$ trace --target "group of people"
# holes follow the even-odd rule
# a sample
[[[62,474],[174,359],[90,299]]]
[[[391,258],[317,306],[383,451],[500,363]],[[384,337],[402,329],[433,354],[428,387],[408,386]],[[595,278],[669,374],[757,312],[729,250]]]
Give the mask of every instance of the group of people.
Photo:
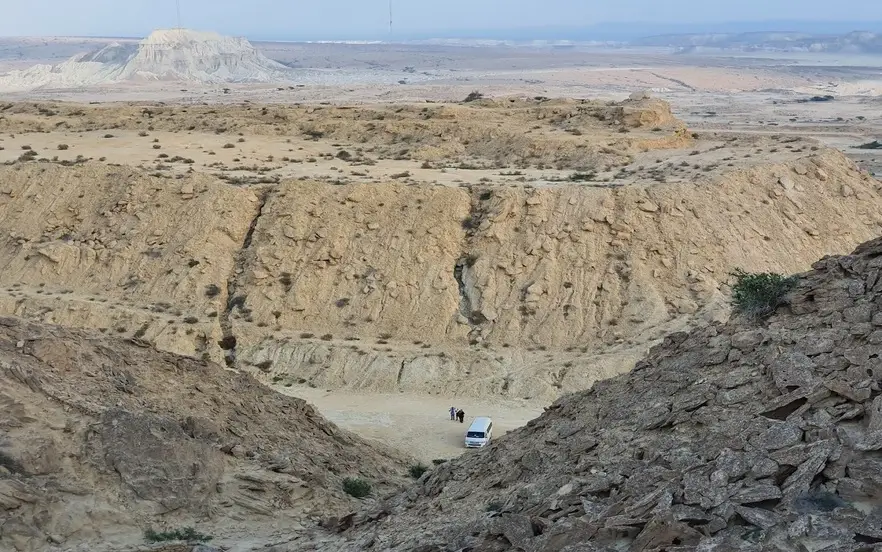
[[[449,410],[450,418],[451,421],[459,421],[460,423],[464,423],[465,412],[461,409],[456,409],[455,407],[451,406]]]

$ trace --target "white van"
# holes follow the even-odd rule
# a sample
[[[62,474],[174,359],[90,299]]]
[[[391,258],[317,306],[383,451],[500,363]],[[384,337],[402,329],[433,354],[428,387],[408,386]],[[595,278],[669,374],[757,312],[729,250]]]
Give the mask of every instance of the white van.
[[[465,446],[468,448],[477,448],[486,446],[490,443],[492,435],[492,420],[488,417],[476,417],[469,427],[465,439]]]

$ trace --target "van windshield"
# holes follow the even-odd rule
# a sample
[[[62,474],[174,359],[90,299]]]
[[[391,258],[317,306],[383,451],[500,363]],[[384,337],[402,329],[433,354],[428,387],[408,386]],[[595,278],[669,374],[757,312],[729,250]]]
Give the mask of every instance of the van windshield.
[[[484,432],[470,431],[468,432],[467,433],[467,438],[479,439],[483,439],[485,436]]]

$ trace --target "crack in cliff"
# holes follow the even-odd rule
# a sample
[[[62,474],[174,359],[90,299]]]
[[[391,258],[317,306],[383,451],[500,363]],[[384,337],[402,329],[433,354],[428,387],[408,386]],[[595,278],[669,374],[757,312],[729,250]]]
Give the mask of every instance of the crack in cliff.
[[[400,364],[400,365],[397,376],[397,387],[400,389],[402,379],[405,368],[405,360],[402,360]]]
[[[240,271],[244,273],[244,268],[247,262],[247,256],[259,221],[271,194],[271,189],[260,189],[258,193],[258,208],[251,221],[241,246],[236,253],[232,269],[228,277],[226,285],[226,302],[224,310],[219,314],[219,322],[223,338],[217,343],[224,352],[226,365],[234,368],[236,363],[237,341],[232,322],[233,311],[247,312],[245,305],[247,295],[237,293],[238,287],[238,275]]]
[[[453,270],[453,276],[457,283],[460,297],[459,312],[467,320],[472,332],[480,331],[480,325],[488,321],[476,308],[472,303],[470,290],[475,287],[469,271],[479,259],[476,254],[470,253],[473,241],[477,236],[489,213],[487,203],[493,196],[493,192],[488,189],[477,189],[469,186],[469,194],[471,199],[469,216],[462,221],[462,225],[465,232],[462,255],[455,264]]]

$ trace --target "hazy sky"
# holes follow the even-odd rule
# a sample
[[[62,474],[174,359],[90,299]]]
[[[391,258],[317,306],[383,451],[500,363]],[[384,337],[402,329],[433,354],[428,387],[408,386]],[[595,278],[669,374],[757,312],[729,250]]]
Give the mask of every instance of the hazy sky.
[[[393,0],[395,28],[400,33],[425,33],[464,30],[485,30],[543,26],[585,26],[610,21],[707,23],[724,21],[799,20],[842,20],[857,21],[882,20],[882,0],[505,0]],[[239,35],[280,38],[327,34],[331,36],[380,34],[388,29],[388,0],[180,0],[184,27]],[[144,36],[154,29],[176,26],[175,0],[3,0],[0,12],[0,36],[50,35]]]

